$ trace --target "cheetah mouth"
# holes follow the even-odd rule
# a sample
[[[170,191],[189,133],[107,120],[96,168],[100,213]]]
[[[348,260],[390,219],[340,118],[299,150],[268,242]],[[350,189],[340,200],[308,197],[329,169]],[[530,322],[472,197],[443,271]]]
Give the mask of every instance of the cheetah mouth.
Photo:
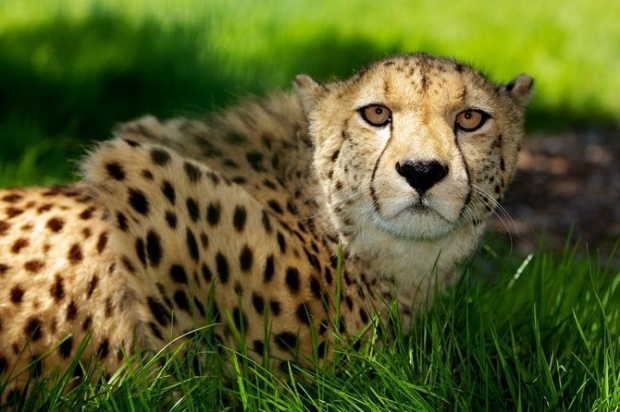
[[[434,219],[438,218],[445,223],[452,225],[454,221],[452,221],[435,208],[428,204],[423,199],[419,199],[401,211],[400,215],[404,214],[413,217],[417,218]]]

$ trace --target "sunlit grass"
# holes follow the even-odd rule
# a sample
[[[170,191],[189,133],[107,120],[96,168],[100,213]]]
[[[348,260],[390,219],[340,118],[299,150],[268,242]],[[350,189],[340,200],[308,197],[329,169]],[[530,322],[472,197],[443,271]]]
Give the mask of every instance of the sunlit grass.
[[[336,371],[331,365],[313,370],[301,369],[295,366],[275,374],[249,359],[243,351],[235,352],[199,335],[188,355],[181,356],[183,347],[173,353],[163,352],[148,361],[135,360],[108,381],[97,379],[92,384],[83,383],[67,394],[61,394],[67,379],[48,382],[48,389],[38,389],[22,406],[27,410],[54,410],[80,407],[89,410],[268,410],[417,411],[456,410],[615,410],[620,407],[620,354],[618,350],[620,322],[620,274],[604,262],[576,257],[571,247],[558,257],[539,250],[531,258],[494,260],[492,250],[486,247],[480,258],[466,269],[463,280],[418,319],[411,334],[390,339],[382,334],[359,350],[345,349],[335,354]]]

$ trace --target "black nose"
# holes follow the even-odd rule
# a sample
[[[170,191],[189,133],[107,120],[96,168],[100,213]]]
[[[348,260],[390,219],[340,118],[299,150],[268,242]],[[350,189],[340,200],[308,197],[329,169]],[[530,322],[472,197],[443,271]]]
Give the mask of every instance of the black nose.
[[[448,174],[449,168],[435,160],[429,161],[414,161],[409,159],[401,163],[397,161],[396,168],[397,172],[407,180],[408,184],[417,190],[421,195],[429,189],[444,178]]]

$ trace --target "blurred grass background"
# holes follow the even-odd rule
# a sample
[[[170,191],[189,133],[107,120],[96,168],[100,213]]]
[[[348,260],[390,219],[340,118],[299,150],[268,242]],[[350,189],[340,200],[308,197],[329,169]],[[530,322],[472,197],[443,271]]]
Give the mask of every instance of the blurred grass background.
[[[56,183],[72,179],[76,162],[90,139],[106,139],[115,124],[148,113],[160,116],[194,115],[226,105],[247,94],[262,94],[274,89],[288,88],[293,75],[304,72],[322,80],[347,76],[367,62],[395,52],[424,51],[458,57],[486,71],[496,80],[506,81],[524,71],[537,79],[537,91],[529,113],[528,128],[548,131],[618,126],[620,115],[620,2],[597,0],[527,2],[508,0],[502,2],[466,1],[352,1],[348,2],[287,0],[276,1],[222,0],[0,0],[0,186]]]

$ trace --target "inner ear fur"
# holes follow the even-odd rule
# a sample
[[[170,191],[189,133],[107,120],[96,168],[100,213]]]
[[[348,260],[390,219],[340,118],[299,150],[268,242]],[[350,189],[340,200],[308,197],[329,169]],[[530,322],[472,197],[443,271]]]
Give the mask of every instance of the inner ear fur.
[[[528,103],[532,95],[534,80],[532,77],[526,74],[521,74],[513,80],[504,86],[504,88],[512,97],[517,103],[523,106]]]

